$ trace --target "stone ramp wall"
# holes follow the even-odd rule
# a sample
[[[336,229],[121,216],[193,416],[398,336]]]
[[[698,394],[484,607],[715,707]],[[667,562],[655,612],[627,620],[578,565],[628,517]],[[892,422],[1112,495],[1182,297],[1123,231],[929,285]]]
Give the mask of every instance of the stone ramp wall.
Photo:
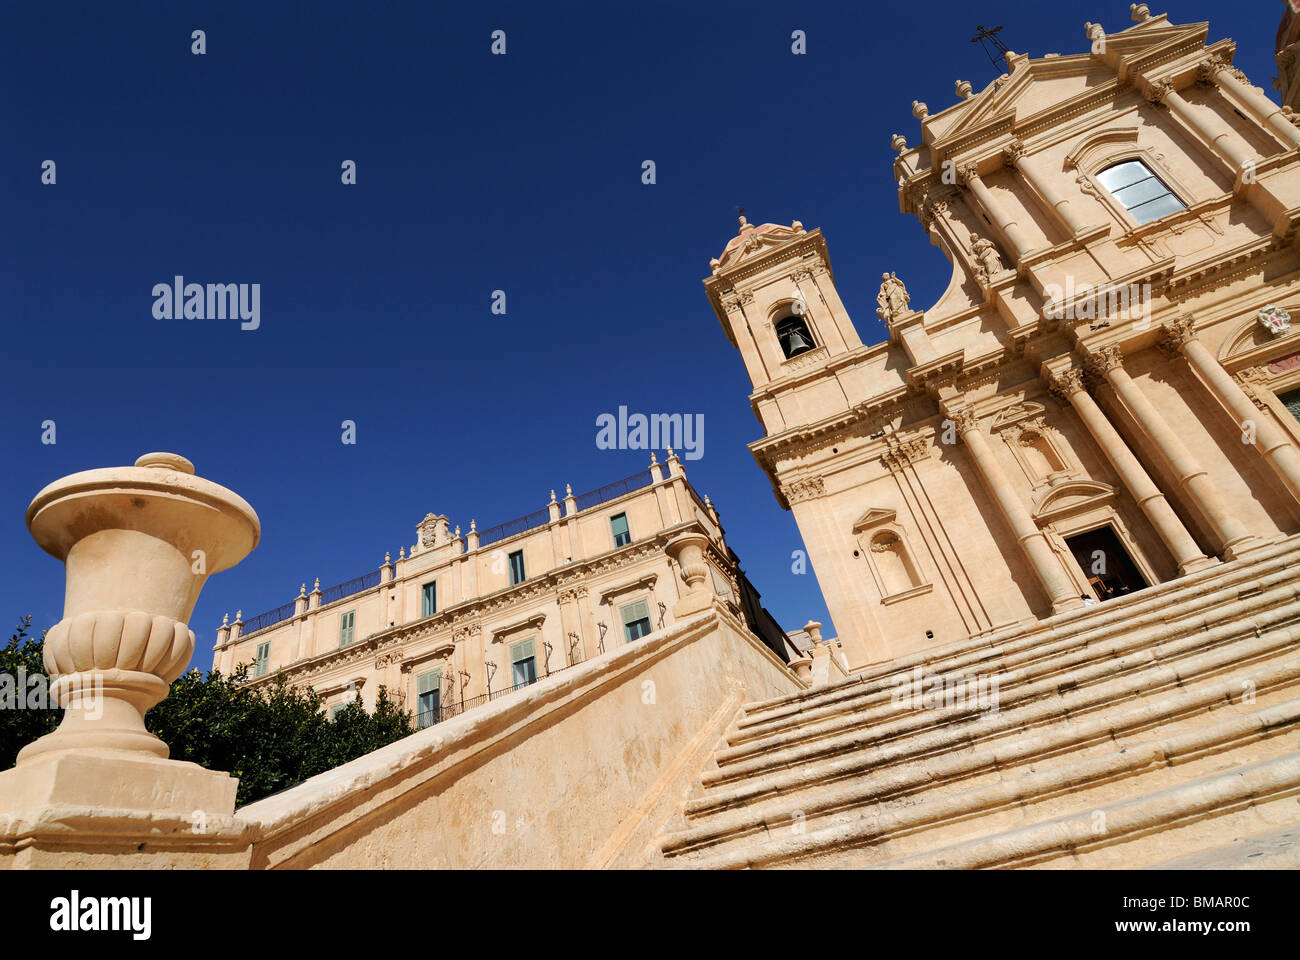
[[[239,836],[250,841],[248,866],[254,869],[380,867],[411,868],[597,868],[626,860],[623,847],[645,836],[647,818],[665,817],[674,786],[702,760],[698,739],[743,702],[779,696],[802,688],[791,672],[732,616],[716,608],[547,679],[489,705],[440,724],[236,812]]]

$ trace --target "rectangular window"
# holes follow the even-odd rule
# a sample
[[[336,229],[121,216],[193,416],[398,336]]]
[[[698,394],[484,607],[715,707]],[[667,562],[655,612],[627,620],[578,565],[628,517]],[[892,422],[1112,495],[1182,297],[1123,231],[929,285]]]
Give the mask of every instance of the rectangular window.
[[[420,675],[417,679],[417,729],[423,729],[440,721],[441,717],[440,704],[441,676],[441,668]]]
[[[511,585],[515,585],[524,581],[525,577],[524,559],[522,549],[509,554],[509,565],[510,569]]]
[[[513,689],[519,689],[535,682],[537,678],[535,651],[535,643],[533,638],[510,645],[510,656],[512,667],[512,677]]]
[[[1300,420],[1300,390],[1296,390],[1279,395],[1278,399],[1281,401],[1291,415],[1298,420]]]
[[[335,705],[329,708],[328,718],[332,721],[336,718],[337,714],[346,708],[347,704],[345,703]]]
[[[651,629],[651,624],[648,601],[642,600],[622,607],[620,613],[625,632],[626,641],[630,643],[650,633]]]
[[[627,519],[625,513],[621,513],[610,518],[610,523],[615,547],[621,547],[630,543],[631,539]]]
[[[268,671],[269,665],[270,642],[268,641],[259,644],[256,649],[256,656],[254,668],[254,678],[266,675]]]
[[[349,611],[341,614],[339,635],[340,647],[349,645],[354,641],[355,633],[355,611]]]
[[[432,582],[423,584],[421,594],[421,617],[427,617],[437,613],[436,592],[436,582]]]

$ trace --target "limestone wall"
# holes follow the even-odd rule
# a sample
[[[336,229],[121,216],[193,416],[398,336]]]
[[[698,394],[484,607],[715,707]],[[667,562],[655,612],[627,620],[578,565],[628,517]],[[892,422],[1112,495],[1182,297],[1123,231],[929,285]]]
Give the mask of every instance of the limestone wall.
[[[800,689],[792,674],[738,622],[718,608],[521,691],[498,702],[426,730],[284,792],[238,810],[235,818],[252,838],[251,868],[366,867],[446,868],[501,867],[578,868],[612,863],[623,847],[645,833],[644,822],[671,788],[702,763],[720,725],[725,726],[742,701],[778,695]]]

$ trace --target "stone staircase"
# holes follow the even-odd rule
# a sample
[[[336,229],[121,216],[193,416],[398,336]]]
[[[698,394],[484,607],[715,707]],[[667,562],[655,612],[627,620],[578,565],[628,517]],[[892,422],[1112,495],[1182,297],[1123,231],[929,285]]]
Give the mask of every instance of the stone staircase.
[[[659,867],[933,868],[1034,867],[1252,866],[1246,858],[1268,849],[1270,865],[1288,861],[1293,826],[1300,825],[1300,537],[1260,547],[1246,556],[1125,598],[880,665],[838,683],[743,707],[682,805],[652,846],[648,865]],[[935,676],[949,680],[947,702],[899,702],[898,678],[919,675],[925,692]],[[952,687],[953,679],[997,677],[995,710],[990,687]]]

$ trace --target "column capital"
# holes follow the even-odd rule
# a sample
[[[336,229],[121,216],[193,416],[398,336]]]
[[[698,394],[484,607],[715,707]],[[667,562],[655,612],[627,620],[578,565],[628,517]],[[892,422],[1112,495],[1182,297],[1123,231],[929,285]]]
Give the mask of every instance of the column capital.
[[[957,171],[959,182],[968,187],[974,184],[982,182],[977,166],[972,162],[968,162],[958,166]]]
[[[1145,98],[1153,104],[1163,104],[1170,95],[1175,93],[1174,88],[1168,79],[1157,81],[1148,81],[1144,93]]]
[[[1086,392],[1083,369],[1076,366],[1071,366],[1060,370],[1045,369],[1044,375],[1051,393],[1059,399],[1068,404],[1073,395],[1080,392]]]
[[[1178,353],[1186,346],[1197,338],[1194,318],[1186,313],[1165,323],[1160,343],[1171,352]]]
[[[1025,148],[1023,142],[1017,138],[1013,138],[1003,149],[1002,154],[1005,164],[1015,167],[1025,154]]]
[[[1101,378],[1105,379],[1110,372],[1123,369],[1123,353],[1118,345],[1111,344],[1106,346],[1090,349],[1086,359],[1086,366],[1089,372]]]
[[[964,402],[944,409],[945,416],[953,422],[959,437],[969,432],[978,430],[978,418],[972,406]]]

